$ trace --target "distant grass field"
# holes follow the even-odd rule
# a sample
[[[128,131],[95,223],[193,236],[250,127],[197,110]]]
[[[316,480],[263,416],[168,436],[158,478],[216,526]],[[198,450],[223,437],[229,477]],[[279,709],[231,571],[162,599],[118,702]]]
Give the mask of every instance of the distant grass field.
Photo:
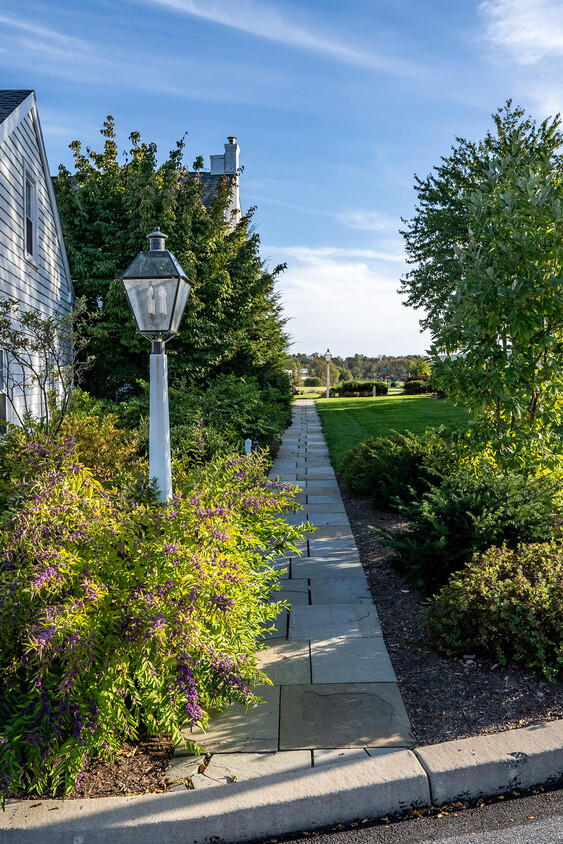
[[[464,410],[455,407],[447,400],[438,400],[425,396],[404,396],[393,395],[384,397],[366,398],[317,399],[316,404],[333,466],[337,471],[341,470],[344,456],[346,452],[368,438],[378,436],[386,436],[392,431],[403,432],[408,430],[414,433],[422,433],[426,428],[444,426],[451,429],[463,425],[468,418]]]

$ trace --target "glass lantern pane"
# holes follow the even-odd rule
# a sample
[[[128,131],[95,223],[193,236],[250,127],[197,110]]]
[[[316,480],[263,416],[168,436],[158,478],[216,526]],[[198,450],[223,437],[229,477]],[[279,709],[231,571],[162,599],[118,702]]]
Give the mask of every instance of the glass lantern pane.
[[[171,327],[171,331],[174,333],[178,333],[181,320],[187,301],[191,289],[191,285],[183,279],[179,279],[179,283],[177,297]]]
[[[179,279],[175,278],[161,279],[153,278],[145,279],[123,279],[125,290],[140,333],[159,334],[169,333],[171,324],[172,314]]]

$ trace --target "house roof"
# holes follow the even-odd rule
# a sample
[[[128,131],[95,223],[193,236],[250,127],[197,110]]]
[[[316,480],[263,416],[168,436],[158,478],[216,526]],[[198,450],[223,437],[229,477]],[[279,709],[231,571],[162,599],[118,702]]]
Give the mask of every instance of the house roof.
[[[202,185],[202,201],[204,206],[209,210],[214,199],[215,199],[221,180],[227,179],[231,180],[234,178],[232,174],[212,174],[208,172],[201,171],[197,171],[197,173],[191,173],[189,174],[191,178],[197,177]]]
[[[34,92],[31,90],[0,90],[0,124],[4,122],[9,115],[29,96]]]

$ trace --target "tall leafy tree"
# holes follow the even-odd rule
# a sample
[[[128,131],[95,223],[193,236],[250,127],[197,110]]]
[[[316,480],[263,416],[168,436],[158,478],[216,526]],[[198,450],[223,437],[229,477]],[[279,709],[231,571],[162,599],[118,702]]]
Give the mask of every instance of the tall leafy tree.
[[[179,141],[163,163],[158,164],[155,144],[142,142],[138,132],[130,134],[131,149],[123,162],[119,162],[113,118],[108,117],[100,133],[104,136],[103,152],[96,152],[75,140],[71,145],[75,163],[73,172],[61,166],[56,181],[56,191],[70,265],[78,295],[84,295],[91,311],[97,315],[91,348],[95,359],[85,385],[92,394],[109,398],[124,397],[136,391],[139,379],[147,378],[148,361],[146,340],[136,334],[118,278],[138,251],[147,248],[146,236],[157,224],[168,235],[167,246],[177,257],[193,285],[178,337],[168,345],[170,374],[176,384],[202,385],[221,374],[252,375],[264,386],[283,383],[287,340],[274,280],[284,266],[267,273],[259,256],[259,237],[252,227],[252,208],[234,228],[225,218],[231,187],[227,179],[221,182],[209,210],[202,203],[202,184],[197,173],[189,173],[182,163],[184,140]]]
[[[510,102],[494,116],[496,131],[477,144],[459,138],[457,147],[426,180],[417,180],[419,205],[404,234],[413,269],[402,282],[408,304],[426,309],[426,318],[420,323],[432,332],[433,371],[451,397],[470,411],[474,421],[471,432],[476,451],[489,453],[504,470],[543,466],[556,458],[559,447],[558,427],[563,423],[563,173],[559,150],[563,141],[558,118],[538,125]]]

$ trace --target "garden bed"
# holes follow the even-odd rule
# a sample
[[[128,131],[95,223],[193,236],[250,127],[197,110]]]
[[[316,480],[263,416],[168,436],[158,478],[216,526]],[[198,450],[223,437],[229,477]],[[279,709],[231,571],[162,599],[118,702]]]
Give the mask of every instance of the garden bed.
[[[424,745],[533,725],[563,717],[563,683],[549,683],[534,672],[512,662],[503,666],[490,659],[452,659],[441,656],[429,643],[429,635],[424,626],[426,598],[392,568],[387,561],[389,553],[369,526],[377,526],[392,530],[404,526],[404,519],[394,514],[375,510],[368,500],[351,497],[341,483],[341,493],[380,620],[386,643],[397,677],[399,686],[411,723],[416,744]]]

